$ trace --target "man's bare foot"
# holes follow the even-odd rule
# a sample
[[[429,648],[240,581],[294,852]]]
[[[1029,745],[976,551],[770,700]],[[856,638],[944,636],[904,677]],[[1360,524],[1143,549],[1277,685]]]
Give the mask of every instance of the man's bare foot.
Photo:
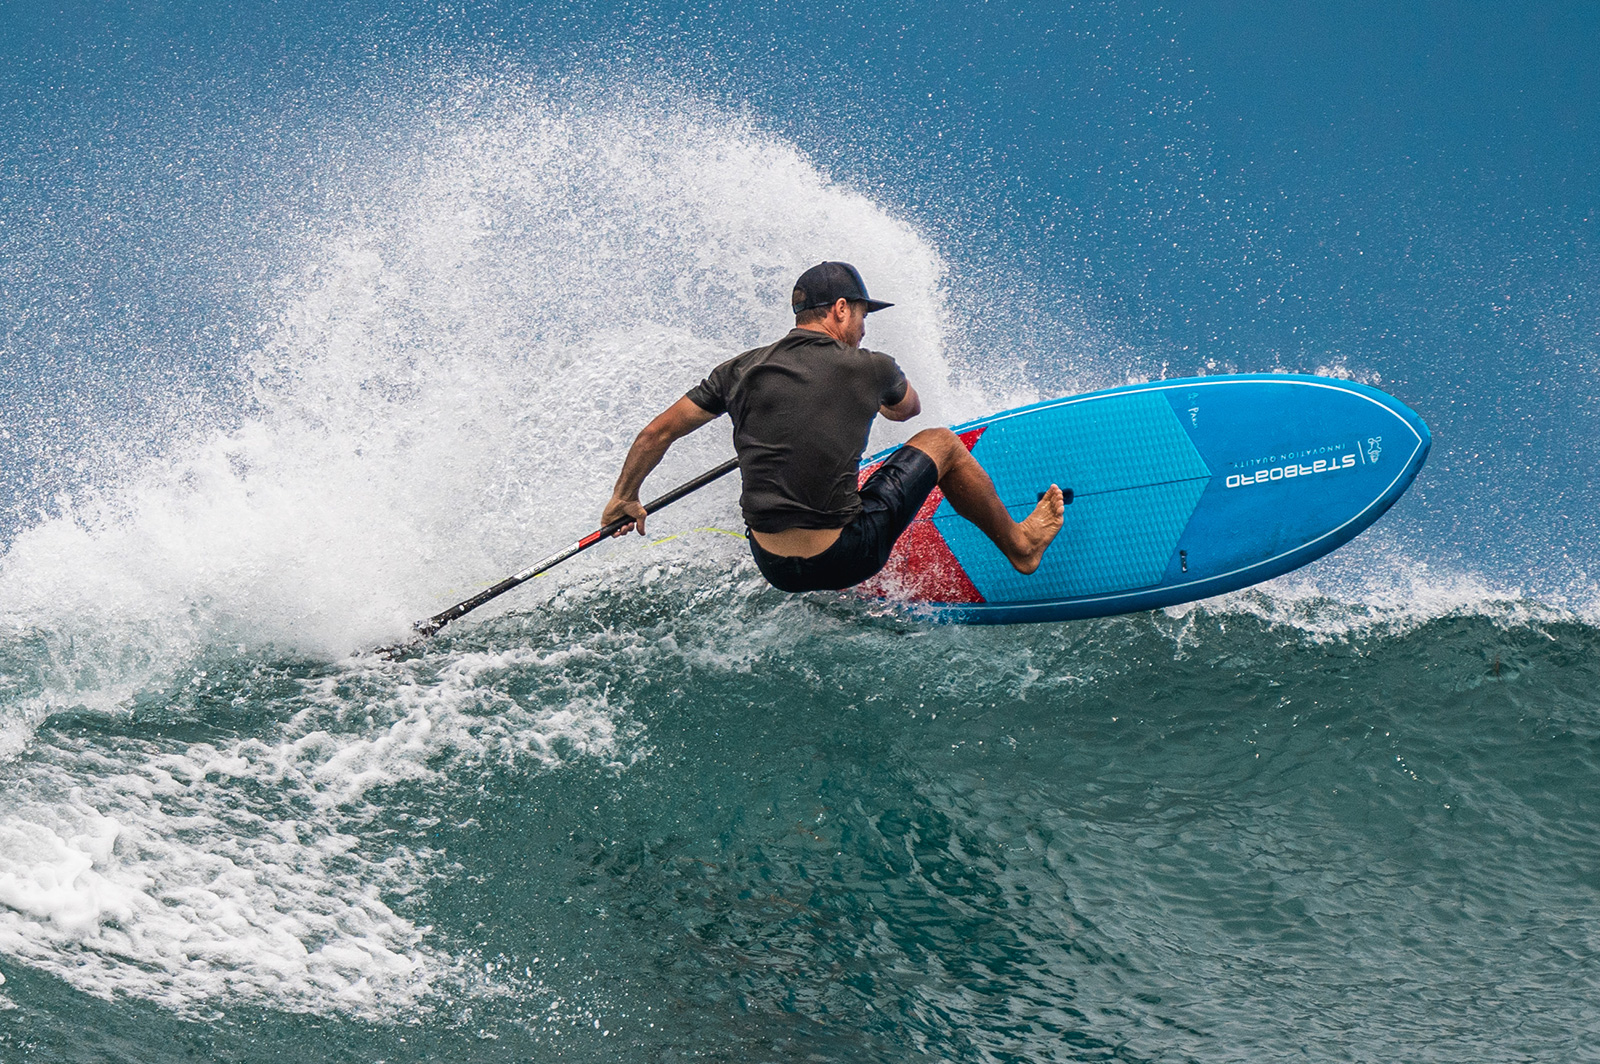
[[[1064,508],[1063,493],[1057,485],[1052,484],[1033,512],[1018,525],[1018,533],[1023,549],[1007,556],[1016,570],[1025,575],[1034,573],[1041,563],[1044,552],[1064,525]]]

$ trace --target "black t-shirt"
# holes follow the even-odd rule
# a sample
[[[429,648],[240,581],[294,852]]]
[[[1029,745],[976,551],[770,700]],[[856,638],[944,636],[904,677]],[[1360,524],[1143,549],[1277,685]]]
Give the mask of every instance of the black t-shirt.
[[[844,527],[861,511],[856,472],[878,407],[902,401],[908,384],[896,362],[887,355],[845,345],[820,332],[797,328],[773,345],[748,351],[716,367],[687,397],[710,414],[730,414],[743,485],[741,505],[746,525],[755,531],[773,533],[793,528],[824,529]]]

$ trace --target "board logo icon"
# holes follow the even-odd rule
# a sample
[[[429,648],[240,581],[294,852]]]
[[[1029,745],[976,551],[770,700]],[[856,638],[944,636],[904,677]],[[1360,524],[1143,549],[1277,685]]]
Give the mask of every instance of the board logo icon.
[[[1379,461],[1382,451],[1381,445],[1382,437],[1370,437],[1367,441],[1367,458],[1370,463],[1375,464]]]

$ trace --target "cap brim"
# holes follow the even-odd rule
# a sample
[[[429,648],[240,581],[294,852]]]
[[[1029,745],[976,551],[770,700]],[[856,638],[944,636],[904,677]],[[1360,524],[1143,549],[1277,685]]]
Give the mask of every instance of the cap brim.
[[[864,301],[867,305],[867,309],[866,313],[871,313],[892,307],[896,304],[877,300],[868,299]]]

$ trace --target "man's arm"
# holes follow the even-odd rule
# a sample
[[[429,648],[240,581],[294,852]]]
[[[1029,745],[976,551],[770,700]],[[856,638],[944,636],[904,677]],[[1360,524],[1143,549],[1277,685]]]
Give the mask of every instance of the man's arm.
[[[913,386],[907,381],[905,394],[899,402],[891,406],[887,405],[880,405],[879,412],[882,416],[892,421],[899,422],[905,421],[920,414],[921,410],[920,400]]]
[[[649,423],[634,440],[601,520],[602,526],[623,517],[633,519],[614,534],[620,536],[636,527],[642,536],[645,531],[645,511],[639,499],[639,491],[648,474],[654,470],[673,442],[710,422],[718,416],[705,410],[688,397],[683,397]]]

